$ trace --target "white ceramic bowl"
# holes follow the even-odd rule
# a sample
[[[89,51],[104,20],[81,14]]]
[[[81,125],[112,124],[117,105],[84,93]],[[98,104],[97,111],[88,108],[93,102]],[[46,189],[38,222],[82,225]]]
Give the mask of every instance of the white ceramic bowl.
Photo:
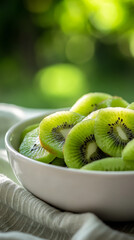
[[[43,119],[44,115],[40,115],[40,116],[25,120],[17,124],[10,128],[6,135],[5,140],[6,147],[10,163],[15,174],[17,178],[25,188],[35,195],[41,199],[54,206],[63,210],[74,212],[93,212],[101,218],[105,220],[118,221],[125,221],[134,220],[134,171],[124,172],[112,172],[90,171],[80,171],[82,170],[64,168],[42,163],[28,158],[22,155],[18,152],[18,148],[20,143],[20,136],[23,129],[29,125],[39,122]]]

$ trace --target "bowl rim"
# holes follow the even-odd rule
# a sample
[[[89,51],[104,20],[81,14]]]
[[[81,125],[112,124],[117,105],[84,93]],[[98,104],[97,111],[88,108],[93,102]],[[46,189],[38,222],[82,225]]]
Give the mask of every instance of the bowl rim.
[[[34,163],[35,164],[44,166],[48,168],[56,169],[62,171],[75,173],[74,174],[96,175],[99,176],[113,176],[117,177],[122,176],[134,175],[134,170],[128,171],[107,171],[85,170],[73,168],[67,168],[59,166],[53,165],[38,161],[35,160],[25,156],[20,153],[15,149],[14,148],[11,143],[10,138],[15,129],[27,123],[37,119],[37,120],[44,117],[49,115],[50,114],[54,112],[50,110],[50,112],[47,112],[41,113],[37,115],[30,117],[24,119],[18,122],[8,129],[8,130],[5,135],[5,142],[6,152],[7,150],[13,153],[21,158],[25,159],[26,160]],[[56,113],[56,110],[55,111]],[[10,164],[10,161],[9,162]]]

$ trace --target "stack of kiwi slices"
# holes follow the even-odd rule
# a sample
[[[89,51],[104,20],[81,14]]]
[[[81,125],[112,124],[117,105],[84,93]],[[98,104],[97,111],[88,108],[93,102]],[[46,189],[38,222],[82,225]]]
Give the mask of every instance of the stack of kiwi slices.
[[[97,171],[129,171],[134,170],[134,103],[129,103],[121,97],[115,96],[105,93],[96,92],[94,93],[89,93],[83,96],[72,106],[70,110],[56,112],[43,118],[40,123],[29,126],[22,132],[21,141],[19,152],[24,155],[37,161],[40,161],[49,164],[69,168],[75,168],[83,170]]]

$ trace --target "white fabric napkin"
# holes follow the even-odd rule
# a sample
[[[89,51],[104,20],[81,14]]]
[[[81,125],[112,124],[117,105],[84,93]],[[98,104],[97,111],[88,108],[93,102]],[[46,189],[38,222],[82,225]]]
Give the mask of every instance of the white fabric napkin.
[[[57,240],[129,240],[134,239],[134,223],[105,223],[92,213],[75,214],[68,212],[61,211],[49,205],[43,201],[34,196],[24,188],[20,186],[8,162],[7,156],[4,145],[4,137],[6,132],[10,126],[19,121],[25,118],[36,115],[43,112],[46,113],[51,110],[43,110],[27,109],[19,107],[12,105],[4,104],[0,104],[0,174],[0,240],[23,240],[38,240],[42,239]]]

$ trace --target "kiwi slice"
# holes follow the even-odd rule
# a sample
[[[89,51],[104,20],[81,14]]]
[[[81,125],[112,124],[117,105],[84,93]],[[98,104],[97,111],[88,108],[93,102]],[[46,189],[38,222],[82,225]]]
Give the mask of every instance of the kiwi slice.
[[[50,163],[53,165],[57,166],[66,167],[66,166],[65,162],[63,158],[59,158],[57,157]]]
[[[129,109],[134,110],[134,102],[130,103],[127,107]]]
[[[97,109],[105,108],[110,107],[121,107],[125,108],[130,104],[122,98],[120,97],[113,96],[113,97],[107,99],[101,102],[97,105]]]
[[[97,115],[100,110],[99,109],[92,112],[88,115],[81,121],[84,121],[90,119],[95,119]]]
[[[96,161],[88,164],[81,168],[81,170],[86,170],[103,171],[130,171],[134,170],[134,162],[130,161],[125,162],[122,158],[118,157],[110,157],[106,158],[99,160]]]
[[[72,107],[70,110],[71,111],[76,112],[82,115],[86,116],[93,111],[96,110],[96,106],[102,101],[110,97],[111,97],[111,95],[104,93],[97,92],[93,93],[89,93],[85,95],[84,95],[79,99],[78,100]]]
[[[101,149],[97,146],[96,141],[94,135],[94,122],[96,122],[92,119],[88,119],[90,120],[86,120],[79,123],[71,130],[66,139],[64,147],[64,157],[66,165],[70,168],[80,168],[88,163],[92,161],[103,158],[107,156],[105,153],[103,153]]]
[[[41,144],[45,149],[54,154],[58,157],[61,158],[63,158],[63,146],[67,135],[71,129],[72,128],[85,117],[81,115],[80,114],[68,111],[61,111],[52,114],[44,118],[41,122],[39,126],[39,135]]]
[[[110,108],[101,109],[97,115],[96,119],[95,120],[95,126],[94,131],[97,144],[102,150],[111,156],[116,157],[120,157],[122,153],[122,151],[127,143],[134,138],[134,111],[126,108],[115,107],[115,108],[110,107]]]
[[[134,161],[134,139],[129,142],[127,144],[123,150],[122,153],[123,160],[129,160]]]
[[[35,128],[35,129],[27,133],[24,138],[19,148],[19,152],[25,156],[26,156],[32,159],[40,161],[46,163],[50,163],[55,157],[56,156],[52,154],[47,151],[40,145],[39,136],[39,128]]]
[[[30,125],[24,129],[21,135],[21,143],[27,133],[31,131],[39,126],[39,124],[33,124],[31,125]]]

